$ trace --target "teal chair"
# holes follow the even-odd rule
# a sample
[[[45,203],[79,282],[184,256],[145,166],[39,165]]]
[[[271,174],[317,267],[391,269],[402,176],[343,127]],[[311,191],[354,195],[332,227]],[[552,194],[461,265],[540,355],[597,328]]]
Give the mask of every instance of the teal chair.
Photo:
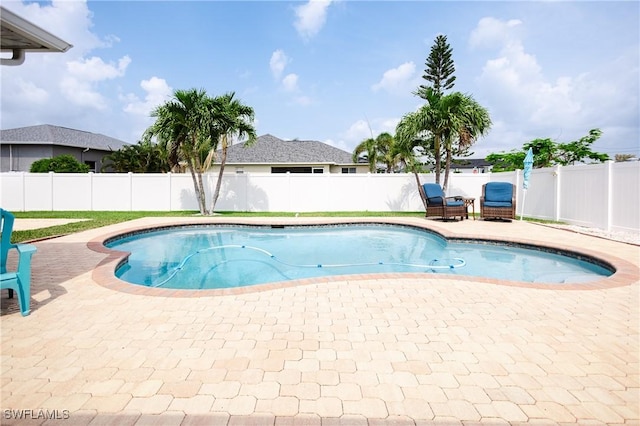
[[[26,244],[12,244],[10,240],[14,221],[14,216],[10,212],[0,208],[1,241],[0,244],[0,289],[9,289],[9,298],[13,297],[14,290],[18,294],[18,298],[21,314],[26,317],[30,312],[30,293],[31,271],[31,257],[36,250],[35,246]],[[7,271],[7,262],[8,254],[10,249],[16,249],[18,253],[18,264],[17,271],[13,272]]]

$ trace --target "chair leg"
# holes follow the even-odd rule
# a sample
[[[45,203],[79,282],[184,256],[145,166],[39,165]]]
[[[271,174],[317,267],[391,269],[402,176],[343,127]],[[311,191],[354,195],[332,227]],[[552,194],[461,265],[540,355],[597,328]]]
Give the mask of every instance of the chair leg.
[[[20,285],[18,290],[19,294],[18,295],[20,311],[22,316],[28,316],[30,313],[30,286]]]

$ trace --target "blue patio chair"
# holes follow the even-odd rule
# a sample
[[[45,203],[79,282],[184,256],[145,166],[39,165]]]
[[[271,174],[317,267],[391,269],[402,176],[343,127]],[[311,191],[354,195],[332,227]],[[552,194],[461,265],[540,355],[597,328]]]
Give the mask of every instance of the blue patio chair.
[[[421,195],[426,203],[426,217],[440,217],[444,219],[454,218],[459,215],[462,221],[467,214],[467,209],[462,198],[463,197],[446,197],[440,185],[436,183],[427,183],[422,185]]]
[[[516,207],[515,194],[515,186],[507,182],[490,182],[483,185],[482,190],[482,195],[480,202],[481,218],[490,219],[515,219],[515,211]]]
[[[26,244],[13,244],[10,242],[11,234],[13,229],[14,217],[10,212],[0,208],[0,223],[1,227],[0,250],[0,289],[9,289],[9,298],[13,297],[13,291],[18,292],[18,299],[21,313],[24,317],[30,314],[30,294],[31,272],[31,257],[36,250],[35,246]],[[8,254],[10,249],[16,249],[18,253],[18,265],[16,272],[11,272],[7,270],[7,262]]]

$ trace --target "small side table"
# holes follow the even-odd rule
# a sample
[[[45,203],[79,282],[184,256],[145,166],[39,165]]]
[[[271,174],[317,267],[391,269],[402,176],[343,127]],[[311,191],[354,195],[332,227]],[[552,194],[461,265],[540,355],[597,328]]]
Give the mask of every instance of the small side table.
[[[471,206],[472,208],[473,216],[473,220],[476,220],[475,213],[475,198],[471,198],[463,197],[462,200],[464,203],[465,209],[467,213],[466,214],[466,219],[468,219],[468,207]]]

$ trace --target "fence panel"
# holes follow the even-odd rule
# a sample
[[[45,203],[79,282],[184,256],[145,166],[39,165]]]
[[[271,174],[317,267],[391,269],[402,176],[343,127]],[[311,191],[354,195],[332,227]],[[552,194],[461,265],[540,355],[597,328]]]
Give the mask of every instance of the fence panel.
[[[612,164],[611,179],[611,183],[612,193],[610,199],[610,204],[611,216],[610,221],[612,230],[623,231],[627,231],[640,230],[640,167],[638,167],[639,162],[621,162]]]
[[[483,184],[489,181],[504,181],[516,184],[517,198],[516,214],[530,217],[562,221],[573,224],[606,229],[640,232],[640,161],[624,163],[613,163],[534,169],[523,207],[522,171],[499,173],[473,174],[450,174],[447,195],[459,195],[476,198],[476,211],[479,211],[479,201]],[[307,212],[312,211],[423,211],[414,174],[330,174],[314,175],[257,173],[235,174],[231,173],[224,176],[216,210],[265,212],[272,211]],[[0,204],[5,209],[17,211],[56,210],[197,210],[198,206],[190,174],[44,174],[12,172],[0,174]],[[209,209],[217,174],[203,175]],[[421,183],[434,182],[434,174],[419,175]]]
[[[191,175],[189,173],[171,174],[170,181],[171,181],[170,190],[170,202],[171,210],[199,210],[198,202],[196,196]]]
[[[526,197],[524,197],[524,190],[522,187],[522,181],[520,181],[519,196],[516,208],[516,212],[519,218],[524,208],[524,216],[529,217],[534,217],[547,220],[555,220],[556,207],[555,202],[557,193],[556,184],[557,174],[552,167],[542,169],[534,169],[530,175],[529,186],[526,192]]]
[[[560,193],[559,220],[581,226],[594,226],[605,229],[607,220],[607,180],[606,173],[608,168],[608,164],[594,164],[596,165],[563,167],[560,172],[560,180],[559,187]]]
[[[0,182],[0,207],[9,208],[4,206],[16,206],[15,210],[24,210],[25,184],[25,174],[21,173],[3,173]]]
[[[78,211],[91,210],[91,181],[92,175],[88,174],[63,173],[59,174],[52,174],[53,177],[51,186],[52,202],[51,210],[58,211],[66,211],[64,210]]]
[[[93,175],[92,202],[92,209],[99,211],[131,211],[131,182],[132,176],[127,174],[102,174]]]
[[[153,211],[171,210],[169,193],[170,189],[170,180],[171,176],[167,174],[145,174],[137,176],[131,182],[131,210]]]
[[[216,210],[227,211],[246,211],[250,210],[247,205],[250,196],[251,188],[250,178],[248,174],[235,174],[231,175],[225,176],[221,185],[221,191],[216,206]],[[257,194],[256,199],[259,197]]]
[[[34,174],[25,176],[24,187],[24,208],[27,210],[32,210],[36,211],[41,210],[53,210],[53,197],[52,184],[53,174]]]

